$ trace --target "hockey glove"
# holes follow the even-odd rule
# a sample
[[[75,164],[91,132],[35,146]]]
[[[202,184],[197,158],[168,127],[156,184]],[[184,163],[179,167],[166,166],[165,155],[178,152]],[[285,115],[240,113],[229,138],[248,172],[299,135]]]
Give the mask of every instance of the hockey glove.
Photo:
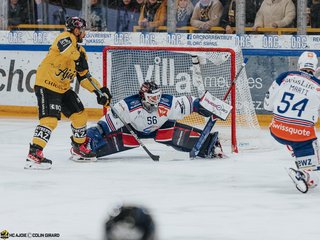
[[[209,111],[201,105],[199,103],[198,113],[203,116],[205,117],[209,117],[213,115],[212,112]]]
[[[205,117],[209,117],[213,115],[212,112],[211,112],[205,108],[201,105],[200,104],[200,100],[199,98],[195,100],[194,103],[193,107],[193,111],[196,112],[201,115]]]
[[[226,120],[231,111],[232,107],[232,106],[225,102],[213,96],[207,91],[206,91],[202,98],[199,100],[198,109],[198,113],[206,117],[208,117],[211,115],[213,115],[223,120]]]
[[[100,88],[100,89],[103,94],[103,96],[102,96],[96,91],[94,91],[97,96],[97,100],[98,104],[105,106],[109,106],[112,98],[112,96],[108,88],[107,87],[104,87]]]
[[[80,56],[75,62],[75,67],[77,72],[82,72],[89,69],[87,59],[86,61],[86,56],[84,52],[80,52]]]

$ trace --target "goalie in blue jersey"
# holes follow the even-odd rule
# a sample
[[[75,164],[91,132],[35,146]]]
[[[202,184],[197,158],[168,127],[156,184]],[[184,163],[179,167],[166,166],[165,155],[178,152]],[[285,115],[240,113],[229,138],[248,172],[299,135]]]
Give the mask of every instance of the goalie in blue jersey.
[[[139,138],[152,138],[157,142],[171,146],[180,151],[190,152],[192,148],[197,141],[202,131],[194,127],[177,122],[177,121],[194,112],[198,113],[206,117],[210,117],[214,114],[221,119],[225,120],[229,114],[232,107],[226,103],[212,96],[208,91],[200,99],[192,96],[185,96],[177,97],[163,93],[155,82],[144,82],[141,87],[138,94],[130,96],[116,103],[114,107],[122,119],[132,127]],[[103,118],[98,122],[96,126],[89,128],[87,134],[91,140],[90,144],[93,151],[100,157],[135,148],[140,146],[138,141],[128,130],[118,116],[109,109]],[[218,132],[214,132],[209,135],[197,156],[205,158],[223,157],[224,155],[218,137]]]

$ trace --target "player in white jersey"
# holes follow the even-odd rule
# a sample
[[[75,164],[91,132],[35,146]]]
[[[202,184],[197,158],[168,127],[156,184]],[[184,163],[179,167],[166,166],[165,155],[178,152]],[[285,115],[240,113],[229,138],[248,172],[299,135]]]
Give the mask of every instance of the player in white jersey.
[[[269,111],[273,111],[273,119],[270,125],[270,131],[273,138],[282,144],[288,145],[292,150],[295,157],[295,162],[297,169],[290,168],[288,171],[289,175],[295,183],[298,190],[304,193],[310,188],[317,186],[319,181],[317,172],[320,168],[318,144],[315,127],[315,123],[318,121],[320,106],[320,80],[314,76],[314,71],[316,70],[318,62],[317,55],[313,52],[305,51],[300,56],[298,62],[299,71],[291,71],[280,74],[272,84],[266,95],[264,102],[264,108]]]
[[[217,106],[216,99],[207,92],[201,99],[190,96],[175,97],[167,94],[162,94],[161,89],[153,82],[144,82],[142,85],[138,94],[125,98],[114,105],[114,107],[124,121],[132,126],[139,138],[154,138],[156,142],[163,143],[171,146],[178,150],[183,151],[190,152],[200,135],[202,130],[175,121],[196,112],[206,117],[212,116],[212,106]],[[91,140],[91,149],[100,157],[139,147],[139,144],[126,128],[120,119],[110,109],[106,114],[97,124],[97,126],[89,128],[87,133]],[[218,132],[210,134],[203,146],[198,156],[207,158],[218,157],[222,157],[223,153],[218,138]],[[219,104],[227,105],[225,108],[231,107],[218,99]],[[230,112],[231,108],[225,112]]]

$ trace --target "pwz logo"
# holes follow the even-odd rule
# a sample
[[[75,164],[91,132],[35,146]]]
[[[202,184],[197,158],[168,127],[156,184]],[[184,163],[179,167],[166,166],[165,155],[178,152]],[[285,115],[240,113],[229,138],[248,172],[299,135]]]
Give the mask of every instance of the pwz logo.
[[[312,166],[312,163],[311,159],[306,159],[302,160],[298,160],[297,163],[298,167],[301,167]]]
[[[184,69],[184,73],[183,71],[176,73],[175,59],[171,58],[167,58],[155,57],[154,60],[154,64],[146,66],[145,76],[141,64],[135,64],[134,66],[139,83],[141,86],[143,82],[148,81],[154,81],[158,84],[164,86],[175,86],[176,91],[179,93],[191,93],[191,86],[198,86],[197,81],[199,75],[196,74],[196,69],[192,66],[188,69]],[[191,71],[186,73],[186,70]]]

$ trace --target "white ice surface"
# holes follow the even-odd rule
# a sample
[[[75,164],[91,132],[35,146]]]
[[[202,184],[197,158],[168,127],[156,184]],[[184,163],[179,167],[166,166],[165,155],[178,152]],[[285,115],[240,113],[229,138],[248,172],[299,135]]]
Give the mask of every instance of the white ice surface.
[[[187,154],[178,152],[159,144],[148,141],[146,145],[152,152],[161,156],[160,162],[154,162],[148,158],[143,150],[139,149],[112,156],[95,163],[82,164],[68,160],[70,143],[69,137],[71,133],[69,122],[60,122],[44,152],[46,157],[53,160],[53,168],[48,171],[32,171],[23,169],[25,159],[37,120],[21,120],[0,118],[0,147],[1,151],[0,170],[0,231],[5,230],[17,233],[31,232],[36,233],[60,233],[60,240],[95,240],[102,239],[102,226],[108,214],[115,205],[122,203],[140,204],[149,208],[157,223],[158,240],[320,240],[320,193],[318,188],[306,194],[299,193],[287,175],[284,167],[293,166],[293,161],[286,149],[274,142],[279,148],[270,151],[229,154],[229,159],[201,160],[189,160]]]

